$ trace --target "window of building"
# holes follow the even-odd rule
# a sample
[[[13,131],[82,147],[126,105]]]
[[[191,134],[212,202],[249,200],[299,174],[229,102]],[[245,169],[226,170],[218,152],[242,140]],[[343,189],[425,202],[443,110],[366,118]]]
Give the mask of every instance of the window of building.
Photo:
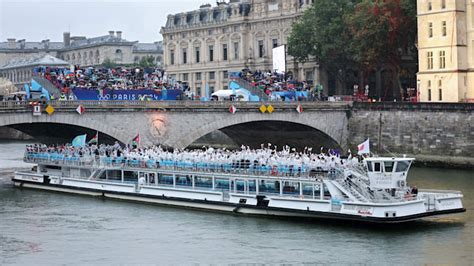
[[[182,58],[183,64],[187,64],[187,48],[183,48],[182,51]]]
[[[440,79],[438,82],[439,91],[438,89],[439,94],[438,97],[439,101],[442,101],[442,82]]]
[[[169,35],[169,40],[173,40],[173,35]]]
[[[196,95],[199,95],[200,97],[201,93],[201,87],[200,86],[196,88]]]
[[[222,49],[223,47],[223,60],[226,61],[228,60],[228,49],[227,44],[223,44]]]
[[[447,36],[447,26],[446,21],[442,21],[442,36]]]
[[[214,86],[210,86],[209,89],[209,94],[210,94],[214,93],[215,87]]]
[[[264,42],[263,40],[259,40],[258,43],[258,54],[259,58],[265,57],[264,56]]]
[[[181,36],[183,39],[186,38],[186,33],[182,33]]]
[[[200,81],[202,78],[201,72],[197,72],[196,75],[196,80]]]
[[[429,38],[433,37],[433,23],[431,22],[429,23],[428,24],[428,34]]]
[[[428,11],[431,11],[432,9],[432,5],[431,1],[428,1],[427,5],[428,3]]]
[[[272,39],[272,47],[274,48],[278,47],[278,39]]]
[[[182,81],[188,81],[189,77],[188,73],[183,73],[182,76]]]
[[[433,69],[433,52],[431,51],[429,52],[427,52],[427,69]]]
[[[307,70],[305,73],[306,80],[309,81],[310,81],[314,80],[314,74],[313,70]]]
[[[213,45],[210,45],[209,48],[209,62],[213,62],[214,60],[214,49]]]
[[[234,42],[233,45],[234,54],[234,58],[235,60],[239,59],[239,42]]]
[[[228,71],[223,71],[223,79],[228,79]]]
[[[428,101],[429,101],[433,100],[431,98],[431,89],[428,89]]]
[[[212,35],[213,33],[213,29],[209,29],[208,31],[208,35]]]
[[[200,63],[200,49],[201,48],[197,47],[195,49],[195,55],[196,63]]]
[[[446,60],[445,51],[443,50],[444,51],[440,51],[439,54],[439,59],[440,69],[444,69],[446,66]]]
[[[215,72],[209,72],[209,78],[210,80],[214,80],[215,78]]]
[[[444,9],[446,8],[446,1],[445,0],[441,0],[441,8]]]
[[[170,50],[170,64],[173,65],[174,65],[175,61],[175,55],[174,50]]]

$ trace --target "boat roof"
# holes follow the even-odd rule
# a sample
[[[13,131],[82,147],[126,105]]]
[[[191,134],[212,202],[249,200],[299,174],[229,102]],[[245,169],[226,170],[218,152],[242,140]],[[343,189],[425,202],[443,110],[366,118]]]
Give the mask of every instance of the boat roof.
[[[376,162],[387,161],[414,161],[415,159],[416,158],[404,157],[373,157],[369,158],[365,158],[365,161],[372,161]]]

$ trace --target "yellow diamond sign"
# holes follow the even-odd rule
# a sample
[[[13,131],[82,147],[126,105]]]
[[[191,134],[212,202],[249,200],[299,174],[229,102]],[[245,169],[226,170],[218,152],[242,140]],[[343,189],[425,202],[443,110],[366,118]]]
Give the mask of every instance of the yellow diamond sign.
[[[267,110],[266,106],[262,104],[259,109],[261,112],[261,113],[265,113]]]
[[[52,115],[55,111],[55,109],[50,105],[48,105],[45,109],[45,111],[49,114],[47,115]]]
[[[267,107],[267,111],[270,113],[273,113],[274,111],[274,109],[272,105],[270,105]]]

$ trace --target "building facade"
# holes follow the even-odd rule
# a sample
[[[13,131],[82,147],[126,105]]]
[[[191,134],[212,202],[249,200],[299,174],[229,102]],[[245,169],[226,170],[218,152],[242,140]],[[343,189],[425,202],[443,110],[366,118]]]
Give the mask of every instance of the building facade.
[[[136,41],[128,41],[122,38],[122,31],[109,31],[108,35],[91,38],[87,38],[82,36],[73,36],[68,32],[63,33],[63,42],[51,42],[47,39],[40,42],[28,42],[24,40],[7,39],[7,42],[0,42],[0,68],[8,63],[12,60],[17,60],[23,58],[30,58],[48,54],[66,61],[72,64],[83,66],[95,66],[100,65],[108,60],[120,65],[135,64],[145,57],[152,57],[157,66],[161,66],[163,57],[162,42],[148,43],[140,43]]]
[[[70,63],[52,56],[48,54],[39,54],[37,55],[31,56],[28,58],[18,58],[10,60],[9,63],[0,68],[0,77],[9,80],[14,86],[21,87],[24,83],[29,83],[33,75],[33,71],[35,67],[43,66],[54,67],[66,67],[70,66]]]
[[[417,0],[418,26],[419,73],[417,75],[417,83],[420,101],[425,102],[474,102],[474,1],[470,0]]]
[[[188,82],[197,95],[204,95],[204,89],[208,83],[210,92],[227,88],[229,72],[240,71],[245,68],[253,70],[272,70],[273,65],[272,56],[272,48],[287,44],[287,39],[290,34],[292,25],[312,3],[312,0],[232,0],[228,2],[218,2],[217,6],[203,5],[197,10],[168,16],[166,25],[160,29],[163,37],[164,67],[170,76],[178,80]],[[287,57],[287,71],[291,71],[300,79],[313,80],[317,82],[320,78],[319,69],[315,62],[295,64],[291,57]]]

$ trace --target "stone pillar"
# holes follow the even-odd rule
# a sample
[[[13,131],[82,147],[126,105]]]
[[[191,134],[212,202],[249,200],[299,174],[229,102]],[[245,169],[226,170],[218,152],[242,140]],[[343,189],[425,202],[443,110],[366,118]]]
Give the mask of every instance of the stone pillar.
[[[375,87],[376,93],[376,98],[381,98],[383,96],[382,93],[382,79],[381,70],[382,69],[378,68],[375,73],[376,85],[376,89]]]

